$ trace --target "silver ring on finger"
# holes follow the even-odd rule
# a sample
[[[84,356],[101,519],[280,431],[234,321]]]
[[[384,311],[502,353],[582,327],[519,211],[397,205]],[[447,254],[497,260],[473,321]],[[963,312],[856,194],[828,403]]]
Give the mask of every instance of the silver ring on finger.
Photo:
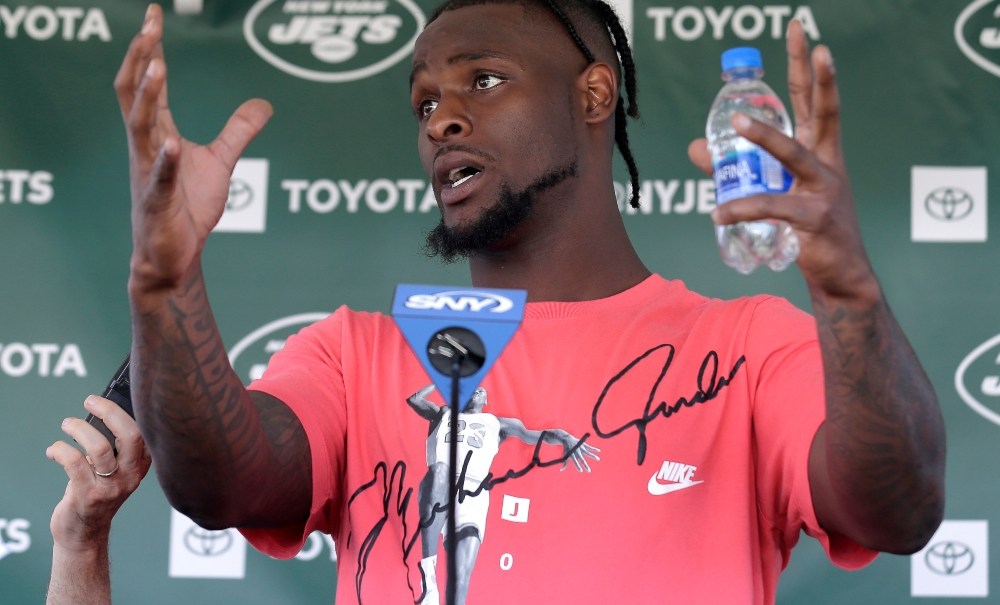
[[[116,465],[110,472],[104,472],[98,471],[95,467],[94,471],[96,476],[100,477],[105,478],[111,477],[113,475],[119,470],[119,466],[116,460]]]

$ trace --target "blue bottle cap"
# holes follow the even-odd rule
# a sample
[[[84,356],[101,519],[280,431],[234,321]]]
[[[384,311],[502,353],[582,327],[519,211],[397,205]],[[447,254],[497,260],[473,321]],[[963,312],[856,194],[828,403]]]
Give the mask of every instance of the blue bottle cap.
[[[736,68],[753,68],[762,69],[762,60],[760,51],[756,48],[750,47],[735,47],[723,52],[721,60],[723,72]]]

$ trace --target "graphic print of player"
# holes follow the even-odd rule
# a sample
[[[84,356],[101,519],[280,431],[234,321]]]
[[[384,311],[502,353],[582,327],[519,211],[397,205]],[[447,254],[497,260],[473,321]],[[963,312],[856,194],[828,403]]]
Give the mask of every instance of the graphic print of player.
[[[478,387],[458,417],[458,475],[464,470],[464,477],[456,507],[456,605],[465,605],[471,576],[484,535],[489,503],[489,490],[480,488],[503,441],[509,437],[515,437],[530,445],[537,445],[540,441],[563,446],[566,459],[563,468],[571,461],[579,472],[591,472],[586,457],[598,460],[599,450],[561,429],[529,430],[519,419],[499,417],[482,412],[487,403],[486,389]],[[447,405],[439,406],[425,397],[436,388],[432,383],[407,398],[407,403],[430,424],[426,445],[428,470],[421,482],[418,497],[421,523],[422,557],[420,564],[425,590],[421,605],[441,605],[436,576],[436,567],[439,538],[446,529],[449,484],[448,471],[451,409]]]

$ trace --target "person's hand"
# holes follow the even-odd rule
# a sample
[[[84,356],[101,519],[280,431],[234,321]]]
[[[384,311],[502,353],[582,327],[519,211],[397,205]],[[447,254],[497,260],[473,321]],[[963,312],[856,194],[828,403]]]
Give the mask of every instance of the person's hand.
[[[143,292],[174,287],[191,267],[204,245],[205,240],[222,215],[228,196],[231,173],[242,152],[270,118],[273,109],[266,101],[255,99],[246,102],[235,111],[217,138],[208,145],[200,146],[182,138],[175,126],[167,100],[166,69],[162,44],[163,10],[156,4],[149,6],[142,29],[133,39],[115,80],[115,88],[127,132],[130,162],[133,237],[132,286]]]
[[[68,418],[62,422],[62,430],[82,447],[83,451],[65,441],[58,441],[45,450],[46,456],[63,467],[69,479],[64,495],[55,508],[50,523],[50,530],[57,546],[73,552],[99,548],[106,544],[112,519],[123,503],[137,488],[150,467],[151,459],[135,421],[115,403],[93,394],[84,401],[86,409],[102,420],[116,437],[117,456],[108,440],[95,428],[81,418]]]
[[[588,457],[596,461],[600,460],[599,453],[600,449],[578,439],[569,433],[561,430],[553,431],[559,440],[563,442],[565,460],[560,470],[565,470],[571,461],[578,472],[591,472],[591,468],[587,460]]]
[[[801,24],[794,20],[789,25],[787,37],[789,94],[795,119],[795,138],[791,139],[776,129],[740,114],[734,117],[733,124],[739,134],[765,148],[783,163],[794,176],[792,188],[786,194],[760,195],[731,201],[718,206],[713,212],[713,220],[719,224],[766,219],[781,219],[791,224],[798,236],[801,248],[798,264],[811,291],[828,297],[868,300],[878,299],[880,290],[863,245],[841,146],[840,129],[840,103],[832,57],[828,48],[819,45],[810,53]],[[708,174],[712,173],[711,158],[704,138],[692,142],[688,150],[692,162]]]

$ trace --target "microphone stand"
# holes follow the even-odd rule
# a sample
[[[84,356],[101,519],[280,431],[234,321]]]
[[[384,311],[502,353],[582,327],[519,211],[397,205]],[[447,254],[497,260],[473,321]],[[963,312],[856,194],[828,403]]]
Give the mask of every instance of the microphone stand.
[[[446,543],[447,567],[447,578],[445,599],[446,605],[454,605],[457,591],[457,559],[456,555],[457,545],[457,522],[456,517],[458,495],[459,491],[457,470],[458,464],[458,435],[459,393],[460,375],[462,361],[467,351],[459,346],[454,347],[461,352],[453,359],[451,367],[451,414],[449,460],[449,491],[448,514],[448,531]],[[458,344],[454,341],[453,346]]]
[[[446,605],[455,605],[459,573],[456,553],[459,541],[457,533],[458,525],[456,513],[464,479],[458,461],[459,416],[468,400],[475,395],[466,390],[475,387],[507,343],[522,320],[527,298],[527,291],[506,289],[474,290],[456,290],[452,287],[409,284],[401,284],[396,287],[392,313],[399,328],[436,385],[453,419],[445,438],[449,440],[449,501],[445,509],[448,515],[444,545],[447,559]],[[436,494],[434,514],[440,510]],[[444,393],[449,389],[450,402]]]
[[[447,562],[447,578],[445,596],[445,605],[454,605],[457,591],[457,505],[460,486],[458,484],[458,457],[460,398],[460,380],[462,376],[463,365],[467,360],[481,367],[484,358],[469,351],[454,335],[442,330],[435,338],[446,342],[437,346],[435,354],[450,358],[450,376],[451,380],[450,407],[451,417],[449,429],[449,499],[448,503],[447,536],[445,543]]]
[[[447,507],[447,535],[445,541],[445,549],[447,560],[447,579],[445,593],[445,605],[455,605],[457,592],[458,568],[456,552],[458,543],[457,528],[457,511],[462,487],[459,480],[462,476],[459,466],[458,453],[460,414],[466,402],[461,402],[461,380],[482,368],[486,362],[485,350],[481,339],[472,331],[456,326],[441,330],[431,339],[427,351],[433,365],[440,373],[450,377],[450,400],[445,403],[449,406],[451,419],[448,433],[449,447],[449,499]]]

